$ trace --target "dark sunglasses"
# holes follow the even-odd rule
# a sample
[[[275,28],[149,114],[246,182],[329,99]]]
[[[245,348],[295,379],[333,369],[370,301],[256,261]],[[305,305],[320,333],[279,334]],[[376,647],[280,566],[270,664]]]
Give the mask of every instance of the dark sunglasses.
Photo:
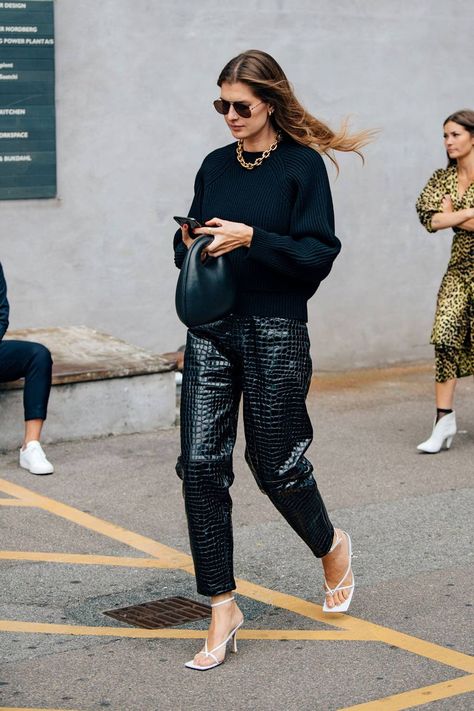
[[[245,118],[250,118],[252,114],[252,110],[264,102],[262,101],[258,103],[253,106],[249,106],[241,102],[230,102],[223,99],[218,99],[213,102],[214,107],[219,114],[226,115],[229,113],[231,106],[233,106],[234,110],[240,117]]]

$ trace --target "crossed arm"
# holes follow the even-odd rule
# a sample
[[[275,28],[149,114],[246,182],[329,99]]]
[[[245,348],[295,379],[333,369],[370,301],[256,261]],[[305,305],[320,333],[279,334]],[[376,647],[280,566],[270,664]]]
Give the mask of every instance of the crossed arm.
[[[445,195],[442,202],[442,211],[433,215],[431,221],[431,225],[434,230],[438,230],[453,227],[458,227],[464,230],[470,231],[474,231],[474,208],[466,208],[458,211],[454,211],[452,201],[450,195]]]

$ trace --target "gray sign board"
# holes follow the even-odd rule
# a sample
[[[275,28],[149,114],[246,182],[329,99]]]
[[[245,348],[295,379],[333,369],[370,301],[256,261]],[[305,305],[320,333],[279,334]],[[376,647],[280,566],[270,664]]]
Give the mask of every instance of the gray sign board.
[[[13,2],[0,1],[0,200],[56,197],[55,84],[54,53],[54,13],[53,0],[25,0]]]

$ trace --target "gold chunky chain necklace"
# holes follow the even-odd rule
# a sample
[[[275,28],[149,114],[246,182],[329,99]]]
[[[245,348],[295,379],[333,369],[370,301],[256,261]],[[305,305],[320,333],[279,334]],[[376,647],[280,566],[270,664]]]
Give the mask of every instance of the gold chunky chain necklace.
[[[236,150],[238,162],[239,162],[241,166],[248,170],[251,170],[261,165],[264,160],[270,156],[271,152],[277,148],[279,143],[281,139],[281,135],[282,134],[278,133],[275,140],[268,149],[265,150],[260,157],[259,157],[252,163],[246,162],[243,156],[243,139],[239,139]]]

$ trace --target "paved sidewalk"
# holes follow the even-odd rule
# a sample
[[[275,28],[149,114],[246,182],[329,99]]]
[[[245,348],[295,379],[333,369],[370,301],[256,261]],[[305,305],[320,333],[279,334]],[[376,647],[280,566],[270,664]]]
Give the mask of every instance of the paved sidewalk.
[[[237,656],[231,655],[222,667],[203,674],[182,667],[201,644],[206,622],[153,631],[130,627],[103,615],[103,611],[177,595],[204,600],[195,594],[179,481],[173,472],[179,437],[178,429],[53,445],[46,449],[57,470],[52,477],[35,477],[18,468],[16,453],[0,454],[0,708],[135,711],[331,711],[352,709],[379,711],[420,707],[433,711],[471,711],[474,707],[474,671],[472,623],[473,536],[474,386],[471,378],[460,381],[457,398],[458,432],[450,451],[434,455],[417,454],[416,445],[429,434],[434,410],[431,365],[318,376],[308,399],[316,437],[309,454],[334,524],[352,532],[357,586],[349,615],[323,616],[321,567],[257,488],[243,460],[243,443],[240,436],[235,457],[236,480],[233,487],[236,573],[239,578],[239,601],[246,617]]]

